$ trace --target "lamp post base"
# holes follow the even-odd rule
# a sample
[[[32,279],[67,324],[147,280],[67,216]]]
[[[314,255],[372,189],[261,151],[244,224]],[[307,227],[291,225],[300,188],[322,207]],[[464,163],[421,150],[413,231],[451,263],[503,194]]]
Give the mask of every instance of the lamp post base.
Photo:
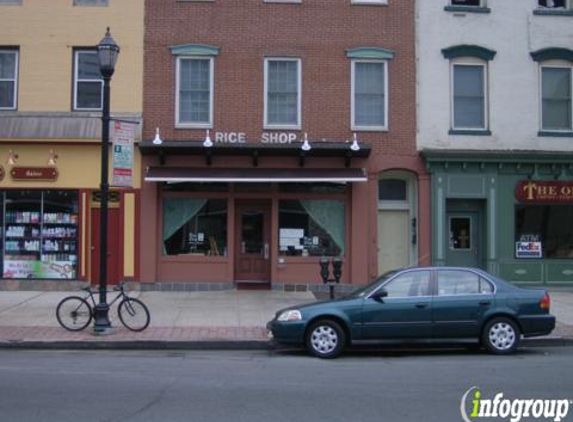
[[[111,325],[111,321],[109,319],[109,305],[106,303],[100,303],[95,306],[94,311],[94,318],[93,335],[107,335],[113,333],[113,329]]]

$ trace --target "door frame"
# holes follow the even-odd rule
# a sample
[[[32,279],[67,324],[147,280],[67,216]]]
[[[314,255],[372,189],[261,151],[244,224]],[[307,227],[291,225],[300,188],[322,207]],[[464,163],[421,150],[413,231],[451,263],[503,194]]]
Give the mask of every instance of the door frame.
[[[457,264],[451,261],[452,257],[452,251],[450,243],[450,224],[452,218],[460,217],[464,218],[466,217],[470,218],[472,242],[472,246],[477,253],[470,250],[469,253],[474,253],[476,256],[476,267],[485,269],[485,262],[487,245],[485,211],[486,201],[478,199],[466,200],[448,199],[446,203],[445,222],[445,250],[446,248],[445,264],[449,266]]]

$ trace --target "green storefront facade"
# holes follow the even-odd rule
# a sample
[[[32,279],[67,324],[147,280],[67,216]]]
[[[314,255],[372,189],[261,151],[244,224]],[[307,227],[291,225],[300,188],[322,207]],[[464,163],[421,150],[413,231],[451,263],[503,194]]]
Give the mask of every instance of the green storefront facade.
[[[573,153],[507,151],[421,151],[432,179],[432,261],[434,265],[472,266],[482,268],[511,282],[533,284],[573,284]]]

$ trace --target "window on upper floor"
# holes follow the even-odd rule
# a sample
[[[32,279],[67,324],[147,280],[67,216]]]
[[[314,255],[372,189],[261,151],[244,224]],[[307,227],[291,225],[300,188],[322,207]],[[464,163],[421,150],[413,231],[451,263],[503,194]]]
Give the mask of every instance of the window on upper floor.
[[[74,81],[73,106],[74,110],[86,111],[93,110],[102,110],[102,98],[103,80],[99,68],[99,64],[96,50],[76,50],[74,53]]]
[[[484,7],[486,2],[485,0],[451,0],[450,3],[451,6],[467,6],[480,7]]]
[[[572,93],[572,66],[564,64],[560,66],[556,65],[541,65],[541,129],[544,131],[569,131],[573,130]]]
[[[361,4],[380,5],[386,5],[388,4],[388,0],[351,0],[351,3],[354,4]]]
[[[264,90],[265,94],[264,103],[264,126],[268,129],[298,129],[301,125],[301,63],[300,59],[283,58],[266,58],[264,64]]]
[[[76,6],[108,6],[109,0],[74,0],[73,5]]]
[[[387,61],[381,60],[356,59],[352,60],[351,103],[351,108],[352,130],[384,130],[388,129],[387,120],[388,99],[387,92],[387,84],[388,80],[387,73]]]
[[[452,92],[451,107],[452,129],[457,130],[485,130],[487,126],[487,69],[485,64],[469,61],[452,63]]]
[[[538,0],[538,7],[542,8],[559,9],[569,9],[573,8],[573,1],[571,0]]]
[[[214,57],[190,56],[182,56],[177,58],[176,117],[176,127],[203,128],[212,128],[213,122],[213,97]]]
[[[7,110],[12,110],[16,109],[17,105],[18,69],[18,50],[14,49],[8,49],[4,50],[0,49],[0,109]]]

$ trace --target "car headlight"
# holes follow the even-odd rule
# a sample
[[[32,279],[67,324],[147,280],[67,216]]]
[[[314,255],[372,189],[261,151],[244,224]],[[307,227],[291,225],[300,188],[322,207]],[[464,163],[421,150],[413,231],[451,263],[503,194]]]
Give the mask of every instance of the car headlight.
[[[278,316],[277,320],[280,321],[300,321],[302,318],[301,312],[298,310],[288,310],[283,312]]]

